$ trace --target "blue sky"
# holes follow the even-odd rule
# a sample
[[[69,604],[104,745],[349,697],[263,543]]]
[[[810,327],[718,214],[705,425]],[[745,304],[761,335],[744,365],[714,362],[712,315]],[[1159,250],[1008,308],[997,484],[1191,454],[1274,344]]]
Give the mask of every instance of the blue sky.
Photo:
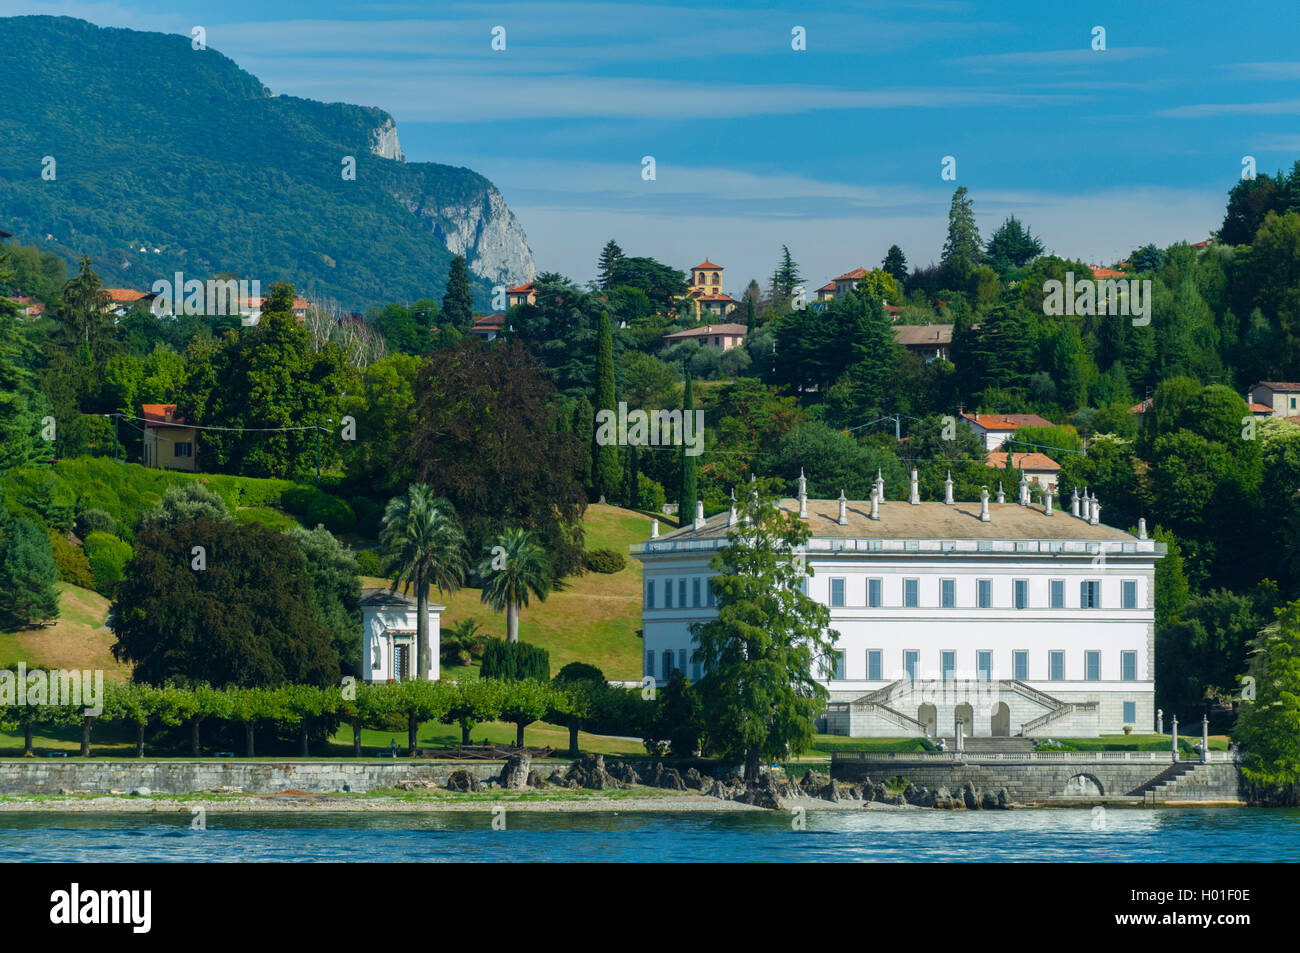
[[[984,235],[1015,213],[1056,253],[1108,264],[1142,243],[1201,240],[1221,224],[1227,191],[1240,175],[1243,155],[1254,155],[1262,172],[1288,168],[1300,155],[1300,7],[1290,0],[1233,6],[1203,2],[1038,2],[794,3],[782,6],[733,2],[693,7],[671,3],[400,3],[146,0],[52,3],[0,0],[0,13],[67,14],[105,25],[183,33],[202,24],[210,47],[228,55],[278,93],[379,106],[394,115],[407,158],[469,166],[495,181],[525,228],[539,268],[590,280],[602,243],[613,236],[628,254],[651,255],[685,269],[706,257],[725,266],[727,290],[738,294],[752,276],[765,283],[784,243],[789,245],[810,288],[854,267],[877,265],[890,244],[899,243],[913,265],[938,260],[954,185],[967,185]],[[941,159],[956,157],[957,182],[941,180]],[[491,51],[491,30],[506,27],[506,51]],[[641,158],[655,156],[657,179],[641,179]],[[790,48],[795,25],[806,28],[807,50]],[[1106,51],[1091,49],[1093,27],[1106,28]]]

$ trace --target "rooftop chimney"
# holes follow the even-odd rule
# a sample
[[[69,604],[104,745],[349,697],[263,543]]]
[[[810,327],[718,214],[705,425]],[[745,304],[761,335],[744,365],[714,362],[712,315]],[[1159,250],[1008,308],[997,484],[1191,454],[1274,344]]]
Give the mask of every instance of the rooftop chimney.
[[[1072,488],[1071,507],[1071,515],[1076,518],[1080,516],[1080,501],[1077,486]]]
[[[980,520],[983,522],[990,522],[989,503],[989,495],[987,486],[981,487],[981,511]]]
[[[1053,515],[1053,493],[1051,484],[1048,484],[1044,492],[1045,506],[1045,515],[1049,516]]]
[[[735,502],[735,492],[733,487],[731,491],[730,500],[730,506],[727,525],[730,527],[734,526],[737,522],[737,514]]]
[[[656,519],[652,519],[650,537],[652,539],[658,538],[659,534],[659,521]]]
[[[870,518],[873,520],[880,520],[879,509],[879,500],[875,489],[873,489],[871,496],[871,503]]]
[[[944,501],[946,505],[953,505],[953,483],[950,470],[948,472],[945,481],[945,499]]]
[[[693,525],[694,529],[698,530],[704,527],[705,521],[703,501],[697,499],[695,519]]]
[[[1020,506],[1028,506],[1030,502],[1030,487],[1027,477],[1022,470],[1021,481],[1019,487],[1019,495],[1018,500]]]
[[[1005,493],[1004,493],[1001,481],[998,481],[998,488],[996,498],[996,502],[1000,504],[1005,504]]]
[[[1100,521],[1100,515],[1101,505],[1094,495],[1092,503],[1089,521],[1091,525],[1098,525]]]
[[[842,489],[838,499],[839,508],[837,521],[839,525],[847,525],[846,498],[843,489]]]
[[[1145,519],[1143,518],[1139,518],[1138,525],[1138,538],[1141,540],[1145,540],[1148,538],[1147,533]]]
[[[918,473],[917,469],[913,468],[910,474],[910,494],[909,503],[912,505],[920,505],[919,492]]]
[[[802,466],[798,483],[799,519],[808,519],[807,504],[806,480]]]
[[[879,498],[879,503],[883,505],[885,501],[884,484],[883,477],[879,468],[875,482],[877,494]]]

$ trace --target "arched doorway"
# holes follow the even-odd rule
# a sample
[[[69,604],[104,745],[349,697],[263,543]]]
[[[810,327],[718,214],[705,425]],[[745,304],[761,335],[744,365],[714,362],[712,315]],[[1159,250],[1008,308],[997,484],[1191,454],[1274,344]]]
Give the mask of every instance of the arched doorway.
[[[996,737],[1008,737],[1010,733],[1010,715],[1009,706],[1004,702],[998,702],[992,707],[991,724],[991,734]]]
[[[936,707],[932,704],[927,703],[919,706],[918,711],[917,719],[924,727],[925,737],[934,737],[937,733],[937,714]]]
[[[975,727],[972,706],[968,703],[964,702],[955,706],[954,713],[954,738],[957,733],[956,723],[960,721],[962,726],[960,730],[963,737],[969,737],[975,734]]]

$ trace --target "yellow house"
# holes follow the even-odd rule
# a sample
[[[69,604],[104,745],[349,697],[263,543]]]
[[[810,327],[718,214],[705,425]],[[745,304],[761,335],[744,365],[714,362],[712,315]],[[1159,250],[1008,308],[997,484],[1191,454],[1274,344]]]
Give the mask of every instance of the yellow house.
[[[196,472],[197,431],[177,417],[175,404],[143,404],[142,415],[145,421],[143,443],[143,462],[144,466]]]
[[[699,322],[704,315],[720,318],[732,313],[740,303],[722,290],[722,267],[707,260],[691,269],[691,276],[687,294],[694,302],[694,321]]]

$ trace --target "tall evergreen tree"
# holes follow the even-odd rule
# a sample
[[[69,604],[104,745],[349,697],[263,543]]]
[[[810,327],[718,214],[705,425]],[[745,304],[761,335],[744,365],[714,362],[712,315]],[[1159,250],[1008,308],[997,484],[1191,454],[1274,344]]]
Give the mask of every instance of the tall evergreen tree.
[[[593,456],[595,425],[594,426],[595,411],[589,399],[584,394],[577,402],[573,412],[572,429],[578,449],[577,478],[586,493],[591,494],[593,490]]]
[[[598,283],[600,288],[607,291],[612,290],[616,271],[619,263],[625,257],[621,248],[612,238],[604,246],[598,262]]]
[[[451,263],[445,292],[442,303],[443,320],[464,334],[469,332],[473,322],[472,313],[473,301],[469,274],[465,256],[458,255],[454,257]]]
[[[630,509],[637,509],[639,502],[639,453],[637,444],[630,444],[624,454],[624,467],[623,506]]]
[[[0,541],[0,624],[7,628],[23,626],[57,617],[59,613],[58,595],[55,587],[57,572],[48,535],[30,519],[19,518],[8,524]]]
[[[689,447],[683,442],[680,453],[679,524],[684,526],[695,517],[698,487],[697,457],[687,454]],[[693,387],[692,376],[686,373],[683,403],[683,425],[688,415],[694,415]]]
[[[983,259],[980,234],[974,218],[972,204],[965,186],[959,186],[955,192],[950,206],[947,238],[943,250],[940,264],[949,287],[963,289],[971,274]]]
[[[608,312],[602,312],[598,330],[596,364],[596,412],[606,409],[617,416],[612,326]],[[621,473],[617,443],[612,441],[595,444],[593,451],[593,487],[596,498],[605,497],[607,501],[615,498],[618,494]]]
[[[1043,253],[1043,243],[1036,237],[1013,215],[1008,217],[1004,222],[992,235],[987,245],[987,258],[990,265],[1001,275],[1015,268],[1023,266]]]
[[[40,420],[44,403],[34,386],[34,376],[27,365],[27,355],[32,352],[24,339],[23,329],[12,302],[0,297],[0,470],[21,466],[36,459],[40,454],[39,438]]]
[[[788,247],[783,244],[781,260],[772,277],[772,295],[774,299],[790,298],[799,282],[801,277],[798,267],[794,261]]]
[[[890,246],[882,262],[882,269],[892,275],[901,288],[904,284],[908,276],[907,267],[907,261],[903,252],[899,246],[895,244]]]

